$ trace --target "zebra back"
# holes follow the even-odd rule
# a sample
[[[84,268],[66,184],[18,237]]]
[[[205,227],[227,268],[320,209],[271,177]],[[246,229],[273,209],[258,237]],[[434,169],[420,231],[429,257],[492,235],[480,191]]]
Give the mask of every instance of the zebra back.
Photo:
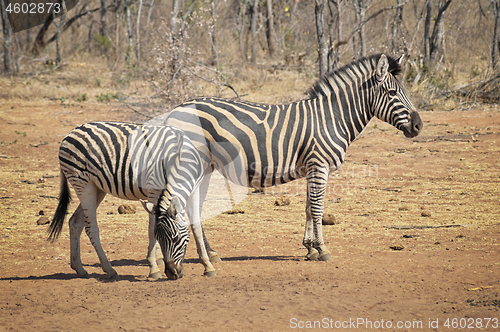
[[[153,190],[164,190],[169,183],[176,195],[181,195],[185,201],[199,181],[203,169],[199,155],[192,142],[179,129],[162,126],[147,126],[116,122],[91,122],[76,128],[67,135],[61,144],[59,155],[61,169],[65,172],[76,191],[91,181],[101,190],[120,198],[135,200],[147,198],[149,192]]]

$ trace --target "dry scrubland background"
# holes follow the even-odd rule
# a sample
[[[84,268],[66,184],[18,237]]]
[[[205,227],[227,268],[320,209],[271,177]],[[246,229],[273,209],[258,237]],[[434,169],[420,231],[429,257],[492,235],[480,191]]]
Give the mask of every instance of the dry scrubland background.
[[[303,261],[306,251],[301,245],[305,219],[305,180],[255,193],[252,189],[232,213],[224,213],[203,222],[209,239],[224,261],[216,265],[217,278],[205,278],[193,244],[189,244],[184,279],[154,282],[146,277],[147,216],[138,203],[129,202],[138,212],[121,216],[116,209],[125,202],[107,196],[98,211],[101,240],[108,257],[123,280],[107,283],[97,257],[85,234],[82,238],[82,259],[91,279],[79,280],[69,266],[69,244],[67,224],[58,242],[46,242],[46,225],[36,225],[40,217],[52,218],[59,193],[58,147],[65,134],[77,125],[94,120],[144,121],[195,95],[235,96],[228,83],[246,100],[277,103],[301,99],[318,76],[317,45],[314,23],[314,5],[304,1],[274,1],[276,54],[270,59],[265,34],[265,2],[260,2],[256,37],[258,44],[255,62],[251,59],[252,34],[242,34],[243,46],[248,38],[247,58],[241,55],[237,9],[246,2],[216,1],[217,17],[215,28],[217,55],[213,63],[209,33],[210,3],[196,1],[179,50],[169,35],[171,2],[155,2],[147,29],[148,6],[143,8],[140,26],[141,54],[139,67],[134,52],[132,64],[126,62],[126,11],[108,12],[109,41],[97,37],[100,15],[87,16],[62,34],[62,63],[55,64],[55,43],[51,43],[36,56],[29,51],[37,30],[30,32],[14,34],[12,51],[13,73],[0,76],[0,330],[87,330],[147,331],[160,329],[250,331],[290,330],[292,317],[302,322],[327,319],[333,322],[361,318],[374,322],[391,321],[394,331],[430,330],[429,321],[438,319],[440,332],[454,319],[483,330],[494,330],[485,318],[499,318],[499,300],[500,138],[497,80],[490,63],[493,31],[491,2],[453,2],[445,13],[444,37],[437,62],[430,66],[423,59],[424,2],[408,2],[403,12],[403,33],[391,38],[395,11],[385,12],[366,24],[366,54],[384,51],[400,54],[406,47],[409,55],[403,79],[425,125],[422,135],[410,141],[391,126],[374,119],[349,149],[343,167],[330,178],[324,213],[335,225],[324,226],[324,236],[335,260],[331,263]],[[344,37],[355,25],[352,3],[344,1],[341,19]],[[340,48],[340,65],[349,62],[355,55],[352,39]],[[367,15],[393,3],[372,1]],[[214,209],[225,202],[212,193],[207,204]],[[131,22],[137,22],[137,3],[131,9]],[[90,52],[87,33],[94,18]],[[184,1],[180,16],[188,12],[191,2]],[[90,1],[87,8],[97,8],[99,3]],[[71,213],[77,206],[76,198],[70,207]],[[407,327],[395,328],[400,320]],[[132,28],[134,40],[138,29]],[[48,37],[56,30],[51,26]]]

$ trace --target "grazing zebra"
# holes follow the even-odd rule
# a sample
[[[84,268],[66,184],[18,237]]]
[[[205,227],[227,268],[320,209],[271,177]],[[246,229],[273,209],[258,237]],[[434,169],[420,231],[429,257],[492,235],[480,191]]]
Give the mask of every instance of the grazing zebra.
[[[149,219],[149,233],[148,260],[150,267],[150,276],[156,279],[162,276],[157,264],[155,235],[160,245],[165,263],[165,272],[169,278],[176,279],[182,276],[182,263],[189,238],[189,229],[184,218],[184,210],[188,213],[195,239],[203,241],[197,244],[200,257],[207,257],[207,249],[211,250],[204,237],[199,218],[199,185],[204,171],[199,154],[191,141],[181,130],[164,126],[156,127],[114,122],[95,122],[82,125],[71,131],[62,141],[59,151],[61,175],[61,189],[58,206],[54,218],[49,227],[49,240],[55,240],[60,234],[70,199],[69,180],[81,202],[69,221],[70,231],[71,266],[77,273],[79,277],[88,277],[80,258],[80,236],[84,226],[88,236],[98,255],[104,271],[110,279],[120,279],[109,262],[100,244],[96,213],[96,209],[107,193],[123,199],[134,200],[141,200],[145,209],[151,213],[156,209],[156,222],[153,213]],[[216,275],[213,266],[202,259],[202,263],[206,266],[205,275]],[[216,252],[210,252],[211,256],[215,256]],[[152,207],[158,202],[156,208]]]
[[[164,120],[164,124],[181,128],[197,147],[207,169],[212,164],[233,182],[246,186],[261,188],[289,182],[304,176],[307,180],[306,223],[303,244],[308,250],[307,259],[331,261],[332,257],[323,240],[322,221],[325,191],[329,173],[339,168],[344,159],[347,147],[366,127],[371,118],[376,117],[395,126],[409,138],[417,136],[422,128],[422,121],[396,76],[401,70],[400,66],[401,58],[396,60],[383,54],[362,58],[324,76],[309,89],[309,97],[304,100],[283,105],[270,105],[216,98],[201,98],[188,101],[171,111]],[[206,193],[210,171],[206,172],[200,188],[201,203]]]

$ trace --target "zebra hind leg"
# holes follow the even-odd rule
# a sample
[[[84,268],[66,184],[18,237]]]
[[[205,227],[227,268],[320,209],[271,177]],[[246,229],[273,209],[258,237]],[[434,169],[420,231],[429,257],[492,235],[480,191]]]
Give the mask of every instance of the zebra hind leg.
[[[103,270],[111,280],[120,280],[120,279],[117,273],[112,267],[104,252],[100,242],[99,231],[97,222],[96,211],[100,203],[106,194],[102,191],[98,189],[93,185],[89,185],[81,191],[77,193],[80,199],[85,222],[85,230],[99,258]]]
[[[198,189],[199,191],[199,209],[198,213],[200,214],[199,219],[201,221],[201,213],[203,206],[205,200],[207,195],[210,181],[213,171],[213,169],[206,172],[203,177],[202,181]],[[209,244],[208,240],[207,240],[202,226],[202,230],[203,240],[205,247],[207,253],[209,257],[211,263],[216,263],[221,262],[221,259],[217,252],[212,249]]]
[[[84,225],[84,215],[80,204],[69,220],[70,238],[70,252],[71,268],[76,271],[78,277],[83,278],[89,278],[88,272],[84,269],[82,264],[80,252],[80,239],[81,235]]]

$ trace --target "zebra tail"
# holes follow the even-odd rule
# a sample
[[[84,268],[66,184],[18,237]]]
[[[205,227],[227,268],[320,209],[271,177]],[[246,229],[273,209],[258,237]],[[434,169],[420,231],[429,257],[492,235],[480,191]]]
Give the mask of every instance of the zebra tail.
[[[62,229],[64,221],[71,198],[70,192],[67,179],[63,172],[61,170],[60,177],[61,175],[60,185],[60,189],[59,202],[53,219],[48,229],[49,236],[48,241],[54,242],[58,237]]]

